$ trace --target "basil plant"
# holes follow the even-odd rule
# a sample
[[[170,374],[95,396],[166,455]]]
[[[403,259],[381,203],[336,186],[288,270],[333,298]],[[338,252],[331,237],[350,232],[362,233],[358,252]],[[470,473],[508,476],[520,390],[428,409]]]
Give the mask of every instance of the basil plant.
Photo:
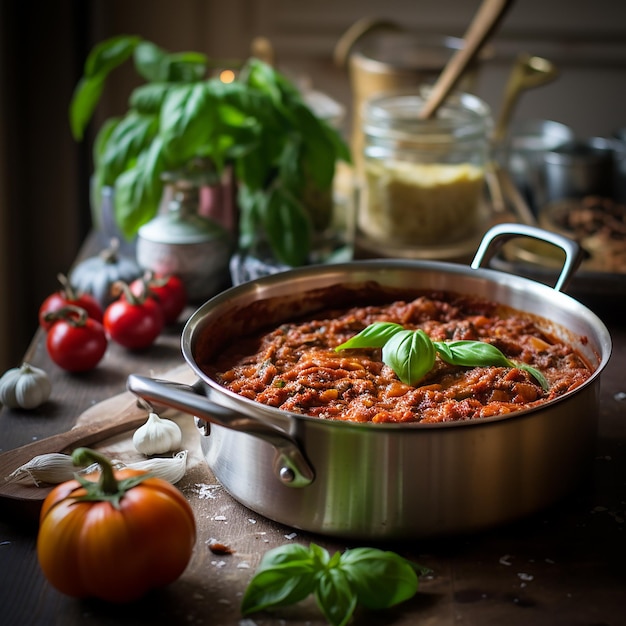
[[[195,52],[169,53],[140,37],[123,35],[103,41],[90,52],[70,103],[69,118],[73,137],[80,141],[101,97],[107,77],[116,68],[132,58],[137,72],[145,82],[131,92],[126,115],[109,119],[99,129],[94,144],[94,194],[98,199],[103,186],[114,187],[116,223],[125,237],[132,238],[141,226],[156,215],[162,197],[164,172],[204,170],[214,173],[216,182],[226,166],[232,167],[236,181],[239,216],[239,244],[243,250],[249,249],[261,232],[279,261],[294,266],[305,264],[310,250],[313,226],[321,221],[311,199],[331,191],[337,161],[350,161],[349,150],[337,131],[315,115],[289,80],[272,67],[253,57],[242,65],[235,80],[229,84],[209,76],[216,64],[203,54]]]

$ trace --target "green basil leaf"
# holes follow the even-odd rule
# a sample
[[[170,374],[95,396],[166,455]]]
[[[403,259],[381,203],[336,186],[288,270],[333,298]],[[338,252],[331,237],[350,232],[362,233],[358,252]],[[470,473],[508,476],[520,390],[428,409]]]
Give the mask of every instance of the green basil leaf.
[[[105,167],[103,163],[104,154],[106,150],[107,144],[112,133],[120,122],[122,118],[112,117],[105,121],[96,135],[93,147],[93,156],[94,170],[90,182],[90,201],[91,205],[94,209],[94,218],[97,220],[101,219],[102,213],[102,204],[104,195],[103,191],[104,187],[114,184],[105,182]]]
[[[208,57],[202,53],[194,52],[169,53],[151,42],[143,41],[135,48],[134,59],[136,70],[145,80],[151,83],[180,82],[179,83],[200,81],[205,75],[208,65]]]
[[[392,336],[405,329],[399,324],[388,322],[378,322],[368,326],[357,334],[335,348],[335,352],[347,349],[368,348],[382,348]]]
[[[302,150],[303,146],[300,138],[295,136],[288,139],[283,148],[279,158],[279,166],[280,176],[283,183],[291,189],[298,190],[303,188],[305,183],[305,179],[303,170],[301,166]]]
[[[302,205],[290,194],[278,185],[271,190],[266,213],[263,217],[263,225],[266,236],[279,261],[291,266],[299,266],[306,262],[310,245],[311,228],[309,219]]]
[[[78,141],[82,140],[85,128],[90,120],[101,96],[106,79],[111,71],[123,63],[129,58],[140,41],[140,37],[128,36],[117,36],[97,44],[89,54],[85,63],[83,76],[79,81],[72,96],[69,109],[70,126],[74,139]]]
[[[69,112],[70,126],[73,137],[76,141],[81,141],[84,135],[84,131],[92,116],[96,106],[101,96],[104,86],[104,77],[100,76],[89,78],[84,77],[80,79],[74,91],[70,104]]]
[[[256,137],[256,145],[258,149],[248,150],[243,154],[240,154],[235,166],[235,172],[237,180],[244,184],[252,190],[257,191],[265,190],[266,184],[272,170],[272,163],[265,155],[266,150],[263,146],[263,141],[259,133]]]
[[[247,588],[242,601],[241,610],[244,615],[273,607],[283,606],[301,601],[309,595],[314,592],[318,568],[317,559],[322,558],[325,551],[321,548],[314,553],[300,544],[287,544],[267,551],[263,556],[253,578]]]
[[[131,94],[129,102],[131,108],[140,113],[158,116],[160,113],[162,105],[172,85],[168,83],[147,83],[136,88]]]
[[[294,604],[306,598],[315,590],[316,582],[315,573],[311,567],[299,562],[297,563],[285,563],[256,573],[247,587],[242,600],[241,609],[242,614],[245,615],[271,608]]]
[[[295,543],[290,543],[272,549],[265,552],[257,568],[257,572],[290,562],[307,563],[311,565],[314,563],[314,557],[311,551],[301,544]],[[316,546],[317,550],[315,551],[316,555],[321,556],[325,551],[328,559],[328,553],[322,548]],[[312,549],[314,544],[310,544]]]
[[[87,57],[84,68],[84,76],[89,77],[93,77],[97,76],[106,77],[111,71],[125,62],[132,54],[141,41],[141,37],[135,36],[121,35],[112,37],[95,45]]]
[[[131,239],[137,232],[140,226],[153,218],[156,214],[162,197],[163,185],[161,178],[162,172],[166,169],[161,142],[157,136],[149,148],[138,157],[137,165],[121,174],[115,182],[115,211],[116,221],[125,237]]]
[[[321,189],[327,189],[332,185],[335,169],[335,160],[334,145],[323,130],[321,122],[309,108],[302,103],[297,103],[294,107],[292,113],[295,119],[294,123],[299,130],[303,140],[303,152],[304,164],[307,172],[317,186]]]
[[[262,215],[267,212],[266,206],[268,201],[268,197],[262,190],[251,190],[247,185],[239,185],[237,196],[238,205],[240,209],[239,230],[239,247],[245,251],[249,251],[257,241],[259,226],[262,220]]]
[[[147,41],[143,41],[137,45],[134,51],[134,61],[135,67],[139,75],[149,82],[155,83],[168,81],[169,72],[169,56],[167,52],[152,42]]]
[[[333,565],[338,561],[338,557],[340,557],[340,553],[335,553],[331,558],[328,551],[322,547],[314,543],[310,543],[309,548],[309,552],[317,568],[319,569]]]
[[[96,135],[93,148],[93,158],[97,176],[98,170],[101,166],[101,164],[110,136],[122,119],[119,117],[112,117],[105,121],[100,128]]]
[[[194,83],[174,86],[168,93],[162,107],[159,133],[163,141],[164,148],[170,160],[182,164],[198,155],[199,149],[208,142],[215,128],[217,117],[215,103],[206,83]]]
[[[549,390],[549,383],[543,374],[538,370],[527,364],[515,362],[509,359],[495,346],[486,342],[476,341],[456,341],[452,342],[435,342],[435,347],[440,357],[449,364],[470,367],[482,367],[491,366],[514,367],[524,370],[534,377],[544,390]]]
[[[324,120],[322,120],[321,127],[326,136],[333,146],[336,160],[342,160],[347,163],[351,163],[352,159],[350,149],[345,141],[339,131]]]
[[[241,82],[223,83],[218,79],[210,79],[206,84],[220,106],[226,105],[239,112],[246,117],[254,118],[262,126],[270,125],[273,131],[282,130],[278,120],[280,116],[267,94],[253,90]]]
[[[115,125],[106,141],[106,145],[99,161],[99,168],[102,172],[104,183],[112,186],[120,174],[136,164],[139,155],[147,149],[157,134],[158,126],[158,118],[154,116],[142,115],[134,111],[131,111]]]
[[[328,622],[332,626],[345,626],[350,620],[353,614],[357,604],[357,597],[351,587],[347,576],[341,569],[334,567],[327,569],[319,578],[315,590],[315,597],[318,605]]]
[[[244,83],[269,96],[276,106],[281,106],[284,92],[293,93],[295,90],[281,82],[280,76],[276,70],[269,65],[258,59],[251,58],[242,69],[241,74],[241,79]]]
[[[371,609],[384,609],[409,599],[416,593],[418,586],[418,576],[413,565],[396,553],[372,548],[353,548],[345,551],[340,560],[340,567],[349,579],[351,587],[357,594],[359,604]]]
[[[453,365],[473,367],[482,366],[510,366],[511,362],[506,357],[499,349],[490,343],[479,341],[464,341],[442,342],[436,342],[435,347],[441,358],[446,362]]]
[[[409,385],[414,385],[430,371],[434,366],[436,355],[435,347],[432,341],[424,331],[418,329],[414,331],[410,330],[402,330],[392,335],[382,348],[382,359],[384,363],[391,367],[401,381]]]
[[[176,82],[193,82],[201,80],[205,77],[209,61],[207,56],[201,53],[193,52],[171,53],[169,67],[168,80]]]

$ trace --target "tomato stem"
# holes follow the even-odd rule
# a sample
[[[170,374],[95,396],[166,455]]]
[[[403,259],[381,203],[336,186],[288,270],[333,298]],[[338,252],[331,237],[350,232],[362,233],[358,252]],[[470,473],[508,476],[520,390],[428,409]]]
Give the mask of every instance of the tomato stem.
[[[127,477],[117,479],[110,461],[107,457],[89,448],[77,448],[72,455],[73,464],[82,466],[97,462],[101,469],[100,477],[97,483],[75,473],[75,477],[83,489],[83,493],[71,496],[77,501],[105,501],[110,503],[114,508],[119,509],[121,505],[121,501],[127,491],[132,489],[153,475],[147,472],[136,472]]]
[[[146,300],[149,294],[146,281],[142,281],[142,291],[138,294],[133,293],[128,284],[123,281],[116,281],[113,285],[113,289],[119,293],[122,293],[129,304],[136,306],[142,305]]]
[[[72,454],[72,459],[75,465],[84,466],[94,463],[98,463],[101,469],[98,485],[103,494],[108,494],[110,495],[119,493],[119,485],[114,473],[112,465],[109,459],[102,454],[94,450],[87,448],[77,448]]]
[[[88,314],[83,308],[69,304],[55,311],[46,313],[44,317],[45,321],[50,322],[61,320],[64,320],[73,326],[78,327],[85,326],[88,318]]]

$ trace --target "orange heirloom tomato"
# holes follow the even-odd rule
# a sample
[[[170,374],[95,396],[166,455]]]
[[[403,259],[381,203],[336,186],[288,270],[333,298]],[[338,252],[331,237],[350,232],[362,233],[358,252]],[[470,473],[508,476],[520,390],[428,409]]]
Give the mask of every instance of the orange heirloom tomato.
[[[51,491],[42,506],[37,544],[38,559],[44,575],[57,590],[69,596],[98,598],[112,602],[128,602],[138,599],[151,589],[162,587],[176,580],[184,571],[191,557],[196,537],[195,519],[190,505],[178,489],[165,480],[150,477],[144,471],[128,469],[114,471],[105,456],[82,447],[73,453],[74,462],[98,462],[102,470],[98,482],[85,477],[60,484]]]

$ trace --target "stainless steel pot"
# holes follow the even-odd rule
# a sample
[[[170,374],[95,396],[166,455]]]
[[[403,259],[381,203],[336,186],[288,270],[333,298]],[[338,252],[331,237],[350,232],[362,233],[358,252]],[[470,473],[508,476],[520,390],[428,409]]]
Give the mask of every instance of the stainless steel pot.
[[[218,480],[233,497],[257,513],[296,528],[328,535],[367,539],[418,538],[483,529],[535,512],[566,494],[577,483],[593,456],[597,426],[600,374],[610,357],[611,341],[607,328],[593,312],[559,290],[565,287],[579,261],[579,247],[569,240],[526,225],[499,225],[486,234],[471,267],[440,262],[380,260],[304,268],[270,276],[232,288],[205,303],[190,318],[182,334],[182,354],[199,379],[192,390],[133,375],[128,380],[129,389],[149,401],[162,403],[197,416],[206,460]],[[446,290],[486,297],[537,317],[542,328],[573,344],[595,369],[590,379],[575,391],[537,409],[468,422],[425,424],[367,424],[325,420],[294,414],[256,403],[224,389],[202,371],[200,366],[232,338],[332,305],[353,304],[359,299],[390,291],[416,289]],[[556,288],[483,267],[506,240],[521,235],[549,240],[565,250],[566,260]]]

